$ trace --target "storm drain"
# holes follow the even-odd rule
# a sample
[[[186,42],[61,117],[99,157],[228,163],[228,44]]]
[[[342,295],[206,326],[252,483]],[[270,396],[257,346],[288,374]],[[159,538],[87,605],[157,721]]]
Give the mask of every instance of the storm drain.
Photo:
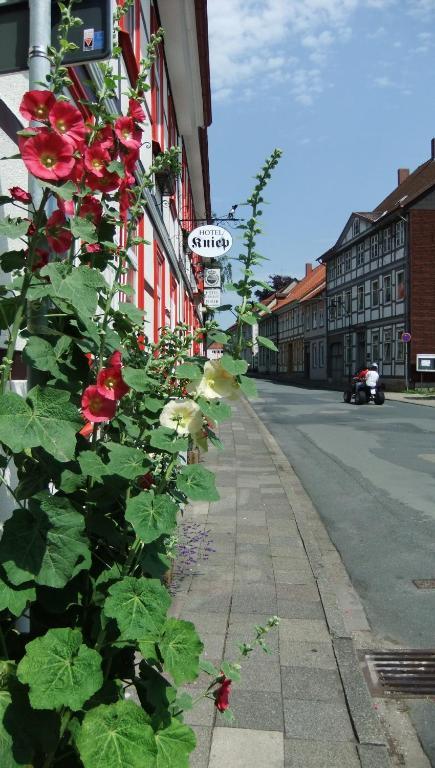
[[[431,590],[435,589],[435,579],[417,579],[413,580],[414,585],[419,589],[426,590]]]
[[[435,696],[435,650],[394,650],[390,651],[368,652],[364,651],[360,653],[363,672],[370,691],[373,696],[382,697],[399,696],[403,697],[410,696]]]

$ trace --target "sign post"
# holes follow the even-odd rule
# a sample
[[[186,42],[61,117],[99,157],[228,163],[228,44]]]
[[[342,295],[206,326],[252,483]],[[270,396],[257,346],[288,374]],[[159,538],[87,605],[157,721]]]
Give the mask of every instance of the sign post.
[[[410,389],[409,388],[409,376],[408,355],[408,345],[411,341],[412,337],[410,332],[403,331],[401,335],[401,342],[405,344],[405,378],[406,390]]]

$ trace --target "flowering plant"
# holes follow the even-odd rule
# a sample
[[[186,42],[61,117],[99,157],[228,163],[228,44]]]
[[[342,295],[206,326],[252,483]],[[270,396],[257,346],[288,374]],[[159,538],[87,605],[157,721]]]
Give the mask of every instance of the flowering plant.
[[[0,203],[13,205],[19,214],[0,221],[0,234],[20,241],[21,248],[0,255],[1,270],[11,273],[11,282],[0,286],[0,326],[9,338],[1,366],[0,423],[0,480],[13,502],[13,513],[4,524],[0,545],[0,764],[7,767],[112,768],[184,768],[195,745],[194,733],[181,720],[185,704],[176,687],[198,677],[202,643],[192,623],[168,617],[170,595],[162,580],[170,562],[165,544],[176,529],[179,510],[188,500],[218,500],[213,474],[201,465],[186,465],[183,457],[190,444],[218,443],[213,426],[229,415],[224,399],[252,389],[237,339],[234,345],[213,320],[193,335],[184,325],[163,332],[157,345],[146,341],[143,311],[120,298],[129,294],[121,279],[131,264],[131,248],[143,242],[136,229],[144,208],[143,191],[153,186],[156,171],[178,172],[178,148],[165,152],[145,171],[140,163],[146,77],[162,35],[154,35],[134,89],[130,89],[127,116],[112,115],[108,107],[118,83],[108,64],[100,65],[104,84],[96,98],[86,105],[93,119],[85,122],[81,111],[63,97],[69,80],[60,55],[67,49],[66,31],[76,21],[62,4],[60,52],[52,51],[53,68],[46,89],[25,93],[20,112],[31,124],[18,136],[22,162],[41,186],[40,200],[17,186]],[[238,323],[246,321],[255,252],[255,217],[246,226],[245,272],[238,289],[243,301]],[[224,338],[229,350],[217,366],[189,353],[201,333]],[[20,340],[35,383],[23,397],[10,389],[11,370]],[[218,709],[225,712],[235,668],[208,670],[213,679],[208,689]],[[278,158],[268,161],[256,189],[261,190]],[[10,467],[15,466],[17,483],[10,481]],[[122,246],[115,234],[122,228]],[[127,697],[133,689],[137,704]]]

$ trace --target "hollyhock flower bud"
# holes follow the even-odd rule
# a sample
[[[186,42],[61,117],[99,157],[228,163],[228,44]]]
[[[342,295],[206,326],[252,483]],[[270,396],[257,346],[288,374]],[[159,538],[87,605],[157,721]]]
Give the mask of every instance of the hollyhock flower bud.
[[[98,373],[97,382],[97,388],[99,393],[110,400],[119,400],[126,394],[129,392],[129,388],[123,380],[120,367],[112,367],[110,368],[104,368]]]
[[[48,264],[49,260],[49,255],[48,251],[44,250],[45,249],[36,248],[34,252],[35,256],[37,256],[38,260],[32,264],[31,269],[33,273],[41,269]]]
[[[142,131],[136,124],[132,117],[124,116],[119,118],[115,122],[115,128],[114,126],[115,133],[121,143],[129,149],[135,149],[139,147],[142,139]]]
[[[65,101],[59,101],[49,110],[49,120],[52,127],[56,132],[63,136],[68,141],[74,145],[74,148],[78,148],[84,143],[86,130],[84,121],[82,116],[78,109],[70,103]]]
[[[21,202],[25,204],[29,204],[32,203],[32,195],[20,187],[16,186],[9,189],[10,194],[13,200]]]
[[[73,146],[65,138],[45,128],[41,128],[36,136],[24,137],[19,137],[19,147],[22,159],[29,172],[37,178],[54,181],[63,180],[70,176],[75,164],[75,159],[73,155]]]
[[[145,122],[146,116],[145,118],[145,113],[142,106],[138,100],[131,98],[130,97],[129,102],[128,115],[132,117],[135,121],[140,122]]]
[[[23,117],[29,120],[44,121],[48,120],[49,112],[56,102],[55,96],[51,91],[45,90],[32,90],[25,93],[22,99],[19,109]]]
[[[29,238],[32,238],[36,233],[36,228],[33,222],[34,221],[30,222],[30,223],[28,228],[26,234]]]
[[[231,688],[232,680],[227,678],[224,676],[222,681],[218,689],[213,694],[215,701],[215,707],[221,712],[223,712],[229,708],[229,699],[231,692]]]
[[[78,216],[85,218],[92,222],[95,226],[99,226],[101,222],[103,211],[102,204],[97,198],[87,194],[81,201],[78,211]]]
[[[110,357],[108,361],[108,367],[121,367],[122,365],[122,353],[119,351],[115,351]]]
[[[110,421],[115,416],[116,410],[116,401],[103,396],[99,391],[97,385],[91,385],[86,388],[83,393],[81,402],[83,415],[89,422],[98,423]]]
[[[84,164],[86,169],[96,176],[101,178],[103,176],[107,173],[107,165],[110,163],[111,159],[109,152],[98,143],[94,143],[92,146],[85,149],[84,158]]]
[[[87,359],[88,364],[90,368],[92,367],[94,359],[94,355],[91,353],[84,353],[84,355]]]
[[[87,253],[98,253],[102,251],[101,245],[97,243],[93,244],[87,244],[85,245],[85,249]]]
[[[62,211],[56,210],[48,219],[45,230],[48,242],[52,250],[56,253],[64,253],[69,250],[73,239],[71,231],[66,227],[67,221]]]
[[[91,422],[88,422],[79,430],[79,434],[86,438],[90,437],[90,436],[93,432],[93,425]]]

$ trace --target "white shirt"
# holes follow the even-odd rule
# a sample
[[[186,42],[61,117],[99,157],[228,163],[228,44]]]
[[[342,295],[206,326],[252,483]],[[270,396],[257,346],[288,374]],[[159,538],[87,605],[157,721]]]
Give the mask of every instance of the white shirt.
[[[368,387],[372,388],[376,387],[379,379],[379,375],[377,371],[373,370],[369,370],[367,374],[366,373],[365,381]]]

